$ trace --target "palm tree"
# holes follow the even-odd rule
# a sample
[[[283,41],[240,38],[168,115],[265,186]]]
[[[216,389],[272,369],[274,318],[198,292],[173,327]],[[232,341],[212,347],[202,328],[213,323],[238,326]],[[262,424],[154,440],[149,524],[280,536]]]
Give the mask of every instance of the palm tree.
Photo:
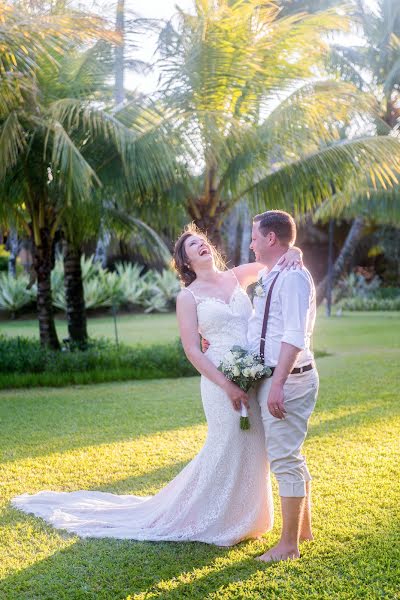
[[[395,0],[380,0],[374,10],[364,0],[357,0],[354,4],[354,16],[361,29],[360,33],[366,42],[359,46],[345,46],[337,44],[332,46],[328,64],[343,80],[350,81],[361,90],[375,95],[378,106],[373,132],[388,135],[395,134],[400,118],[400,4]],[[363,237],[367,223],[400,225],[400,188],[397,181],[392,187],[393,179],[388,180],[383,169],[377,171],[362,189],[354,190],[350,193],[339,193],[325,201],[315,215],[316,219],[344,218],[352,221],[348,236],[333,268],[332,286],[336,283],[348,266],[358,244]],[[326,277],[317,288],[318,301],[322,301],[325,295],[327,284]]]
[[[126,194],[136,196],[139,190],[150,190],[162,181],[164,186],[171,182],[174,167],[166,157],[166,145],[162,138],[160,124],[163,118],[150,108],[128,106],[123,116],[125,123],[115,117],[94,99],[91,88],[94,75],[88,72],[86,58],[70,61],[75,51],[73,41],[60,39],[58,50],[52,49],[36,59],[35,77],[22,94],[15,95],[0,114],[0,188],[4,213],[15,215],[33,241],[33,261],[38,285],[38,314],[41,343],[56,349],[59,347],[53,316],[50,276],[54,261],[54,241],[68,212],[72,213],[91,199],[95,191],[102,188],[102,180],[95,170],[116,163],[122,176],[113,188],[124,190]],[[96,57],[104,41],[100,41],[86,51]],[[98,60],[97,68],[102,73],[105,65]],[[90,29],[87,39],[93,37]]]
[[[345,28],[349,22],[334,9],[309,13],[290,12],[290,2],[286,2],[281,13],[279,3],[254,0],[197,0],[195,16],[181,10],[160,34],[159,49],[163,87],[159,97],[175,115],[176,121],[185,128],[187,144],[193,153],[187,159],[185,202],[189,216],[220,244],[220,226],[231,208],[243,198],[256,210],[264,210],[268,207],[284,208],[298,215],[312,209],[336,192],[363,186],[372,178],[383,175],[392,182],[400,166],[400,142],[395,138],[370,136],[341,140],[338,131],[358,117],[376,112],[376,104],[370,96],[360,93],[352,83],[320,79],[329,48],[325,39],[328,32]]]

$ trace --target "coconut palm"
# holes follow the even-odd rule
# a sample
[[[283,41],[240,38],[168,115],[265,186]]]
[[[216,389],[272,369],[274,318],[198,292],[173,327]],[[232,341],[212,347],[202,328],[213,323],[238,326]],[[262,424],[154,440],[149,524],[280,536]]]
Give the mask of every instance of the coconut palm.
[[[108,67],[102,41],[95,43],[82,56],[73,42],[60,39],[57,52],[52,49],[36,59],[35,78],[27,89],[0,113],[0,188],[3,205],[3,216],[16,215],[33,242],[33,262],[37,278],[38,296],[38,312],[41,343],[55,348],[59,347],[53,316],[50,276],[54,260],[54,241],[68,215],[77,214],[102,186],[101,176],[96,172],[116,167],[116,176],[121,175],[114,183],[114,190],[135,198],[159,187],[161,181],[165,187],[173,180],[174,167],[169,159],[171,144],[167,146],[162,134],[163,117],[154,108],[129,105],[119,117],[114,116],[98,98],[99,87],[93,88],[93,74],[88,68],[87,56],[104,58],[96,61],[100,81]]]
[[[101,188],[87,198],[85,203],[75,204],[64,211],[60,225],[63,230],[65,279],[68,331],[71,340],[81,345],[85,343],[87,336],[85,305],[81,268],[81,261],[83,244],[96,238],[101,230],[111,231],[122,240],[129,238],[132,245],[140,250],[139,254],[146,259],[156,259],[168,264],[171,257],[168,249],[156,232],[139,217],[144,213],[141,205],[145,204],[148,209],[155,206],[153,199],[158,195],[158,183],[153,180],[159,177],[164,186],[174,165],[158,153],[164,152],[168,130],[162,131],[162,115],[151,105],[144,105],[138,97],[131,93],[124,107],[118,106],[118,124],[123,122],[129,136],[136,135],[129,143],[135,143],[135,171],[127,173],[132,164],[126,162],[110,143],[102,143],[98,136],[90,140],[80,133],[86,142],[80,153],[87,158],[101,181]],[[69,89],[70,95],[75,94],[80,99],[81,90],[85,90],[85,104],[88,99],[95,101],[99,96],[103,101],[109,97],[109,106],[112,107],[112,87],[106,83],[114,68],[114,59],[110,60],[109,46],[103,47],[94,52],[94,48],[84,52],[78,52],[73,57],[70,53],[60,76]],[[151,220],[153,225],[162,224],[162,215],[156,210]],[[148,164],[141,163],[141,159],[146,157],[152,162]],[[103,69],[98,68],[99,57],[102,57]],[[76,131],[81,127],[85,132],[85,124],[81,122]],[[170,157],[173,145],[169,143],[168,148]]]
[[[290,11],[290,2],[286,2],[281,15],[279,3],[254,0],[196,0],[194,16],[179,10],[175,18],[161,32],[159,45],[162,88],[160,94],[163,102],[175,112],[177,121],[185,127],[187,141],[197,159],[187,159],[188,171],[185,193],[187,211],[191,218],[219,243],[221,223],[234,205],[244,197],[255,209],[264,210],[269,206],[285,208],[297,215],[312,209],[335,192],[359,188],[383,173],[392,183],[400,166],[400,144],[397,138],[364,136],[341,141],[338,131],[348,124],[376,112],[375,99],[360,93],[352,83],[320,80],[329,48],[326,33],[347,27],[348,21],[334,9],[309,13]]]
[[[354,2],[354,15],[359,25],[360,33],[366,42],[358,46],[345,46],[337,44],[332,46],[328,65],[343,79],[351,82],[361,90],[374,94],[377,100],[378,107],[373,132],[390,135],[396,133],[400,118],[400,4],[395,0],[380,0],[374,8],[362,0]],[[325,221],[331,218],[340,218],[353,221],[348,236],[334,266],[333,273],[333,285],[337,282],[349,264],[357,246],[364,234],[366,223],[400,225],[400,188],[397,181],[392,187],[393,178],[388,178],[384,168],[373,173],[366,185],[349,193],[338,193],[325,201],[316,213],[315,218]],[[318,301],[322,300],[325,294],[327,277],[318,286]]]

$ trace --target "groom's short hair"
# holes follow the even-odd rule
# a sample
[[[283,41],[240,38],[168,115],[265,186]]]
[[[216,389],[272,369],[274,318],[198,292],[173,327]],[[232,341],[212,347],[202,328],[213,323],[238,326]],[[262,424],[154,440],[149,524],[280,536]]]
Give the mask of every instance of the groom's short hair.
[[[297,231],[295,222],[292,216],[287,212],[279,210],[269,210],[254,217],[253,222],[259,223],[259,228],[263,236],[267,236],[268,233],[273,232],[281,243],[285,245],[292,246],[296,238]]]

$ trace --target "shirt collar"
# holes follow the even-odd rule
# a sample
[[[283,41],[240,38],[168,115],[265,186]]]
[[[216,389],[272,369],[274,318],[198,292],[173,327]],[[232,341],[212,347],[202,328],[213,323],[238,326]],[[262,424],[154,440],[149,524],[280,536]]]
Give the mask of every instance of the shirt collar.
[[[263,275],[264,277],[268,277],[273,273],[279,272],[281,271],[281,267],[278,263],[280,259],[280,257],[277,262],[274,266],[270,271],[266,271],[267,267],[266,266],[263,270]]]

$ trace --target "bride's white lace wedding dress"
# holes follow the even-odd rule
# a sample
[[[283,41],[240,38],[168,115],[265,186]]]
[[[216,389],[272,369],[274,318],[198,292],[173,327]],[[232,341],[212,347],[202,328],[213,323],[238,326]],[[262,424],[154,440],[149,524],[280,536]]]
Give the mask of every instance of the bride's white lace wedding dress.
[[[198,541],[225,546],[233,545],[244,539],[260,536],[272,527],[273,508],[261,417],[255,398],[251,396],[250,430],[242,431],[239,425],[239,413],[234,411],[226,393],[218,386],[202,376],[201,381],[201,395],[208,426],[208,435],[204,446],[197,456],[164,488],[151,498],[92,491],[58,492],[42,491],[33,495],[23,494],[12,499],[12,506],[40,517],[55,527],[73,532],[82,537],[103,537],[155,541]],[[250,300],[244,290],[237,284],[228,302],[209,297],[196,299],[200,333],[211,343],[207,355],[217,366],[225,353],[235,344],[246,346],[247,321],[252,309]]]

